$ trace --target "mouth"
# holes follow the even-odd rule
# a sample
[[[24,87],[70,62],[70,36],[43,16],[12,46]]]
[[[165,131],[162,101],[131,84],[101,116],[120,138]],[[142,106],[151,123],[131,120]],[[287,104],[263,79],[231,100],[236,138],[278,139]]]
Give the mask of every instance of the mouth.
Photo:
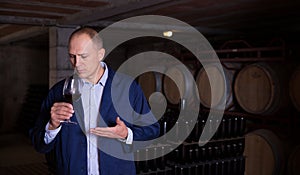
[[[76,69],[77,73],[79,73],[79,74],[84,72],[84,70],[80,70]]]

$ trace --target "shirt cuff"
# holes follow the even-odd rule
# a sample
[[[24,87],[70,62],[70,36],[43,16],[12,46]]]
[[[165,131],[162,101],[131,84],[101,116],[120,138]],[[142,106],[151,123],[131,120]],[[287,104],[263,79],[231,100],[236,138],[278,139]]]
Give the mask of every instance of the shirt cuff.
[[[127,139],[118,139],[118,140],[127,144],[132,144],[133,140],[133,133],[131,129],[127,127],[128,132]]]
[[[58,133],[61,129],[61,126],[60,126],[57,128],[53,130],[49,130],[48,128],[49,128],[50,123],[48,122],[45,128],[46,133],[45,131],[45,133],[44,140],[46,144],[48,144],[53,141]]]

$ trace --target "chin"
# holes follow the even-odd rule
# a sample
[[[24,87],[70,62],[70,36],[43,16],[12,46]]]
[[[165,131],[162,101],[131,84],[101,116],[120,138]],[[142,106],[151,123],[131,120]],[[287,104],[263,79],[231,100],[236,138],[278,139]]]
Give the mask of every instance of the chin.
[[[84,73],[77,72],[78,75],[81,79],[85,79],[86,75],[85,77]]]

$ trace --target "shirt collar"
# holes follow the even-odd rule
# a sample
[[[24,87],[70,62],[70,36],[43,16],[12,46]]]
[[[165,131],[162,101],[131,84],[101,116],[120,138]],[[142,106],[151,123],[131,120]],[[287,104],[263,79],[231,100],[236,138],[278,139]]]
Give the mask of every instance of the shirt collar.
[[[100,66],[104,69],[104,72],[101,78],[100,79],[95,85],[99,85],[98,84],[104,87],[108,77],[108,69],[106,63],[102,62],[100,62]],[[91,86],[92,86],[92,84],[86,81],[84,81],[84,85]]]
[[[108,74],[108,69],[106,63],[102,62],[100,62],[100,65],[103,69],[104,67],[104,72],[98,83],[102,86],[105,86],[106,80],[107,82]]]

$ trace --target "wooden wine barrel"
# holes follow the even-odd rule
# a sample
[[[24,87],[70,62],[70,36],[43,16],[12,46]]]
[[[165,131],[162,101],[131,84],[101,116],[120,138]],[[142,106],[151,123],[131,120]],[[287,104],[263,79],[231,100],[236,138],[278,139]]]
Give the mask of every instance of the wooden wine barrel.
[[[222,67],[224,73],[223,77],[222,71],[218,65],[214,64],[207,64],[209,65],[205,65],[206,69],[202,68],[200,70],[197,75],[196,80],[196,82],[200,99],[200,103],[205,107],[215,109],[213,108],[218,108],[222,101],[225,97],[226,102],[225,105],[225,109],[228,110],[234,106],[233,101],[233,97],[232,88],[235,71],[239,66],[240,65],[228,64],[227,63],[227,68]],[[208,74],[213,77],[210,82],[207,75]],[[214,88],[212,90],[211,85],[212,83]],[[213,94],[213,98],[215,99],[212,99],[212,93]],[[232,69],[226,69],[228,68]]]
[[[244,155],[246,160],[245,163],[245,175],[279,175],[284,174],[284,170],[285,162],[286,161],[284,147],[278,136],[272,132],[268,130],[263,129],[259,129],[249,133],[245,135],[245,146]]]
[[[295,148],[294,148],[289,157],[288,162],[287,169],[288,175],[299,175],[300,173],[300,145],[299,145]]]
[[[192,88],[192,81],[194,81],[193,74],[193,73],[190,69],[188,73],[181,70],[180,70],[179,66],[173,65],[175,66],[171,66],[167,69],[165,74],[163,78],[163,91],[165,96],[169,103],[176,105],[180,104],[181,100],[181,99],[188,98],[194,95],[195,95],[196,90]],[[178,83],[177,84],[166,74],[169,74],[175,77]],[[189,77],[188,74],[192,74]]]
[[[162,90],[162,74],[157,72],[146,72],[142,74],[138,77],[138,82],[140,85],[144,93],[144,94],[148,101],[149,101],[149,97],[150,97],[152,93],[157,92],[161,92]]]
[[[293,73],[290,80],[289,85],[289,94],[292,102],[295,108],[299,111],[300,111],[300,65]]]
[[[287,97],[288,96],[286,87],[287,82],[285,82],[286,77],[283,77],[284,73],[283,72],[284,70],[277,69],[266,64],[259,63],[255,63],[246,66],[237,74],[234,85],[234,90],[236,99],[239,105],[246,111],[253,114],[269,115],[278,111],[288,104]]]

